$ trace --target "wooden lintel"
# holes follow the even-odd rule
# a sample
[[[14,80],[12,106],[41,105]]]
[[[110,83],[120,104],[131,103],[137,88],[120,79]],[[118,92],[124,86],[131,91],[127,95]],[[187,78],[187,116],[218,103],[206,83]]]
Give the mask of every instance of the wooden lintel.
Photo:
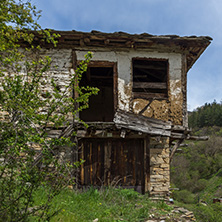
[[[115,64],[115,62],[103,61],[90,61],[88,65],[88,67],[113,67]]]

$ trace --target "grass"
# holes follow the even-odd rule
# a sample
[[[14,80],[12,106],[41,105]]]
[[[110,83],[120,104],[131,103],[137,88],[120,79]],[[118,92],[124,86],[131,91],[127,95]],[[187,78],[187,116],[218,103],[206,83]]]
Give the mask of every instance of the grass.
[[[163,202],[151,202],[147,195],[142,195],[134,191],[134,190],[110,188],[104,188],[99,190],[91,188],[87,191],[83,192],[78,191],[64,190],[60,195],[56,197],[52,203],[52,208],[54,211],[58,211],[58,214],[53,217],[50,221],[57,222],[84,222],[91,221],[91,222],[97,218],[98,221],[109,222],[131,222],[144,221],[149,218],[149,213],[155,211],[155,215],[165,215],[172,209],[168,205]],[[36,193],[35,205],[40,205],[45,198],[44,191],[40,190]]]

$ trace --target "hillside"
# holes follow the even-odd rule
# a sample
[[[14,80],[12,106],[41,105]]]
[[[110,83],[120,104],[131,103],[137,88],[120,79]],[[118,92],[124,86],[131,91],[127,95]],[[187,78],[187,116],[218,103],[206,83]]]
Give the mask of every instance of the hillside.
[[[213,201],[216,197],[218,199],[222,198],[222,104],[217,103],[214,101],[213,103],[205,105],[196,109],[195,111],[189,114],[189,124],[193,129],[193,134],[202,136],[205,135],[209,135],[209,140],[204,142],[202,141],[195,142],[191,141],[186,141],[187,146],[181,148],[181,152],[175,154],[171,167],[171,180],[172,186],[180,189],[173,192],[173,198],[182,203],[187,205],[186,207],[193,210],[198,221],[222,221],[222,203],[215,204]]]

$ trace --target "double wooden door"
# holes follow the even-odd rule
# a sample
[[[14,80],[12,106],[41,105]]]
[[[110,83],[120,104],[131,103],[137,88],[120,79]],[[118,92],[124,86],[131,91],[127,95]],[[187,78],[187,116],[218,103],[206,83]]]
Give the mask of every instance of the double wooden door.
[[[80,143],[79,158],[85,161],[81,167],[80,176],[80,181],[81,185],[86,186],[90,185],[97,186],[107,185],[120,186],[129,188],[133,188],[140,192],[144,192],[146,163],[143,162],[147,160],[144,157],[145,153],[144,144],[144,139],[82,139]]]

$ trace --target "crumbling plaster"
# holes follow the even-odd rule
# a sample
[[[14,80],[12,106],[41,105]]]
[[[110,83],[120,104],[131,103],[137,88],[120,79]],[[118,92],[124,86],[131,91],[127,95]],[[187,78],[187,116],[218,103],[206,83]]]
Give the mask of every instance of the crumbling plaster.
[[[181,125],[183,124],[182,109],[183,98],[182,91],[181,79],[182,71],[182,55],[178,53],[163,53],[156,51],[156,52],[137,50],[132,49],[128,51],[92,51],[94,55],[92,59],[94,61],[102,61],[117,62],[118,84],[118,108],[127,112],[132,111],[137,114],[139,113],[145,116],[164,120],[171,121],[175,124]],[[150,101],[142,99],[132,99],[132,58],[163,59],[167,59],[169,63],[168,90],[168,99],[160,100],[156,100],[154,99]],[[88,51],[76,50],[77,60],[83,60],[85,55]],[[140,112],[143,110],[142,114]]]

